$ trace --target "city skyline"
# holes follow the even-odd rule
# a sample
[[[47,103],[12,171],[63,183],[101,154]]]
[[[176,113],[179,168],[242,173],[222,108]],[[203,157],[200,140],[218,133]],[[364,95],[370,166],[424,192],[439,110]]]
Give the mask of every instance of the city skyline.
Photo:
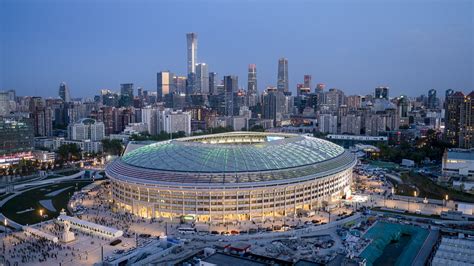
[[[240,76],[242,88],[246,82],[248,64],[256,64],[259,70],[258,81],[260,93],[269,85],[276,86],[278,59],[285,56],[289,63],[289,90],[295,93],[296,83],[302,83],[305,74],[310,74],[314,84],[323,83],[329,88],[338,88],[349,94],[370,94],[376,86],[390,86],[393,95],[416,96],[435,88],[440,95],[446,89],[469,91],[473,86],[472,15],[472,3],[464,1],[429,3],[418,1],[394,5],[388,2],[389,10],[383,5],[369,2],[347,3],[347,9],[325,2],[312,3],[300,2],[290,6],[280,2],[272,3],[273,10],[283,12],[281,20],[267,21],[257,14],[268,7],[268,3],[227,3],[226,7],[239,12],[251,8],[246,16],[226,20],[219,12],[220,4],[205,7],[214,15],[198,21],[200,6],[193,3],[167,3],[154,4],[145,2],[135,5],[125,2],[118,6],[111,6],[103,2],[94,4],[50,2],[40,3],[3,1],[2,6],[3,43],[0,85],[2,90],[15,89],[19,95],[56,96],[59,82],[67,82],[72,97],[91,97],[104,88],[118,91],[120,83],[132,83],[149,91],[156,91],[156,73],[167,70],[182,75],[186,75],[186,33],[195,32],[199,37],[198,62],[206,62],[210,72],[217,72],[220,76],[233,75]],[[193,23],[176,21],[176,27],[168,27],[176,20],[157,19],[152,16],[156,9],[170,10],[176,8]],[[132,17],[140,14],[140,19],[126,23],[121,19],[126,11]],[[63,26],[54,21],[68,20]],[[403,22],[395,19],[403,13]],[[345,17],[341,23],[336,18]],[[226,30],[233,33],[226,36]],[[88,21],[82,18],[87,14]],[[313,16],[315,10],[319,17]],[[106,8],[109,12],[100,12]]]

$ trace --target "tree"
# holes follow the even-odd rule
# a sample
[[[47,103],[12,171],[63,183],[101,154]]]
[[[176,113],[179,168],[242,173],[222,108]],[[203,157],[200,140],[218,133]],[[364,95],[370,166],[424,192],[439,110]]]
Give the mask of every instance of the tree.
[[[250,131],[259,132],[265,132],[265,130],[263,126],[261,125],[255,125],[251,127],[250,130]]]
[[[75,144],[64,144],[59,147],[59,148],[57,152],[59,156],[58,160],[62,163],[75,160],[80,160],[81,158],[81,151],[79,147]]]
[[[103,139],[102,142],[103,148],[103,152],[109,155],[120,155],[122,152],[124,148],[121,141],[117,139],[110,140],[108,139]]]

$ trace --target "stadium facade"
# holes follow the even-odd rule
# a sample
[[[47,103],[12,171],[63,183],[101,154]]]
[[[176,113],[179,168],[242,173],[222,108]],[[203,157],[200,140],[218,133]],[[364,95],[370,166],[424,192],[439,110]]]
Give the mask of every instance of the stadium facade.
[[[275,218],[277,216],[287,216],[296,215],[299,211],[315,209],[334,202],[350,194],[350,186],[352,182],[352,169],[356,163],[355,156],[336,144],[320,139],[299,135],[277,133],[234,132],[220,134],[191,137],[155,143],[131,151],[107,165],[106,172],[112,183],[112,195],[115,207],[145,218],[159,217],[176,218],[190,215],[199,221],[221,221]]]

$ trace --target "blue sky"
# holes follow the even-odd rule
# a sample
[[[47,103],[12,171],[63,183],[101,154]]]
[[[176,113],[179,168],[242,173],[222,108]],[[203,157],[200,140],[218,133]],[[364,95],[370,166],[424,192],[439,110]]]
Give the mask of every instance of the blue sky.
[[[168,69],[179,74],[186,73],[186,32],[197,32],[199,39],[198,61],[208,63],[210,71],[218,72],[219,76],[234,74],[239,76],[239,86],[246,87],[248,63],[257,63],[258,87],[261,92],[267,85],[276,85],[278,57],[286,57],[289,61],[290,87],[293,91],[297,83],[302,83],[304,73],[313,75],[313,87],[316,82],[344,90],[348,94],[368,94],[378,85],[390,86],[392,96],[402,94],[414,96],[435,88],[441,96],[447,88],[469,91],[474,89],[474,2],[467,0],[428,1],[424,0],[375,1],[340,0],[326,1],[180,1],[44,0],[0,0],[0,89],[16,89],[18,95],[56,96],[60,81],[68,83],[73,97],[91,97],[103,88],[118,90],[120,83],[130,82],[149,90],[156,90],[156,72]]]

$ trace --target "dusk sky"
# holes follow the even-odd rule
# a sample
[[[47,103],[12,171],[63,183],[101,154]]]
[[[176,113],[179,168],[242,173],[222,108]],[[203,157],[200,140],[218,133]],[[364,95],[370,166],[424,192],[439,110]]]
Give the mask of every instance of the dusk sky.
[[[104,88],[119,90],[119,84],[131,82],[147,90],[156,90],[156,72],[166,70],[182,75],[186,74],[186,32],[198,33],[198,61],[208,63],[210,71],[218,72],[219,76],[233,74],[239,76],[239,86],[246,88],[248,63],[257,63],[258,88],[261,93],[267,85],[276,85],[278,57],[286,57],[289,61],[290,89],[295,92],[296,83],[302,83],[304,74],[312,74],[313,86],[318,83],[344,90],[346,94],[367,94],[380,85],[389,86],[391,96],[403,94],[416,96],[434,88],[442,96],[446,89],[469,91],[474,90],[474,3],[469,0],[424,1],[418,0],[383,1],[134,1],[99,0],[95,1],[66,1],[0,0],[0,90],[15,89],[18,95],[32,95],[57,97],[59,83],[64,80],[69,86],[73,97],[92,97]]]

